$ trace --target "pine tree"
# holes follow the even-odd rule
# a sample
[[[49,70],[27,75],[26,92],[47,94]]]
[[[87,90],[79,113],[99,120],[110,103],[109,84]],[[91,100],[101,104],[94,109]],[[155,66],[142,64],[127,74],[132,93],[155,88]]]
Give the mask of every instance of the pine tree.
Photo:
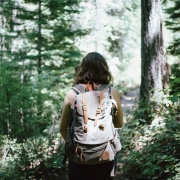
[[[56,75],[56,82],[62,82],[63,78],[57,78],[57,76],[61,76],[68,72],[69,73],[65,75],[69,77],[68,78],[72,77],[73,67],[77,65],[80,57],[80,53],[77,47],[75,47],[75,38],[83,34],[83,32],[74,25],[73,18],[73,14],[78,13],[78,1],[74,1],[70,0],[66,1],[50,0],[51,1],[41,0],[26,0],[27,5],[19,10],[18,17],[22,22],[27,21],[27,23],[31,23],[33,27],[24,26],[24,31],[23,35],[26,39],[29,44],[28,52],[29,56],[25,57],[30,59],[30,63],[36,68],[39,75],[43,70],[46,72],[52,73],[52,69],[55,76]],[[35,7],[30,10],[26,8],[31,3]],[[64,83],[66,83],[66,78],[65,79]]]
[[[168,8],[165,9],[165,11],[168,15],[168,19],[165,22],[166,25],[168,29],[170,29],[173,33],[173,41],[172,41],[167,49],[167,52],[172,55],[177,57],[180,60],[180,34],[179,36],[180,30],[180,25],[179,21],[180,17],[180,1],[178,0],[173,0],[175,1],[170,0],[168,3]],[[178,95],[180,92],[180,61],[178,61],[179,62],[175,62],[172,66],[171,64],[171,81],[170,86],[171,90],[171,94],[178,97]]]
[[[0,25],[3,29],[0,34],[1,47],[0,51],[1,59],[1,71],[0,82],[1,86],[0,93],[0,102],[1,134],[8,134],[12,137],[16,137],[21,140],[44,130],[48,124],[52,124],[50,120],[53,113],[60,113],[60,104],[59,95],[57,98],[53,98],[50,91],[59,91],[62,97],[62,89],[71,82],[73,75],[75,66],[79,63],[80,51],[75,45],[76,38],[84,34],[76,25],[73,21],[73,14],[78,13],[78,1],[67,0],[67,1],[52,0],[48,1],[44,0],[34,0],[16,1],[12,0],[6,1],[2,1],[0,8],[1,18]],[[50,98],[54,102],[51,108],[44,107],[44,102]],[[45,88],[49,92],[44,95],[41,91]]]
[[[180,32],[180,25],[179,21],[180,17],[180,10],[179,12],[180,6],[180,1],[178,0],[170,0],[170,5],[172,6],[168,8],[164,11],[169,15],[169,17],[165,22],[165,23],[168,28],[168,29],[172,30],[175,34],[174,40],[168,48],[168,52],[173,55],[175,56],[179,56],[180,54],[180,37],[178,33]]]
[[[17,78],[16,66],[12,63],[13,53],[13,43],[15,42],[16,36],[14,27],[15,21],[14,17],[15,11],[15,2],[11,0],[7,1],[1,0],[0,9],[0,15],[1,19],[0,24],[1,29],[0,34],[0,43],[1,41],[0,50],[0,58],[1,56],[0,65],[1,69],[0,70],[0,82],[1,86],[0,91],[0,104],[1,108],[0,115],[0,122],[2,126],[1,132],[4,134],[8,134],[12,132],[13,130],[11,120],[13,116],[12,115],[13,108],[12,105],[12,95],[13,91],[17,88],[10,83],[14,83],[12,81],[8,81],[10,80],[10,76],[13,77],[11,80],[15,79],[16,76]],[[10,74],[11,71],[11,76]]]

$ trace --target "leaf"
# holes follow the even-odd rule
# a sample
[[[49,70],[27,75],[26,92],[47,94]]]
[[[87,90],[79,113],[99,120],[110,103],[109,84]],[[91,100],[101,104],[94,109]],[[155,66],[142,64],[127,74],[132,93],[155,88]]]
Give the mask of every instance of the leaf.
[[[158,177],[156,176],[151,179],[158,179]]]
[[[146,123],[146,120],[144,119],[139,119],[140,121]]]
[[[178,102],[178,96],[177,98],[176,96],[172,98],[173,103],[174,102]]]

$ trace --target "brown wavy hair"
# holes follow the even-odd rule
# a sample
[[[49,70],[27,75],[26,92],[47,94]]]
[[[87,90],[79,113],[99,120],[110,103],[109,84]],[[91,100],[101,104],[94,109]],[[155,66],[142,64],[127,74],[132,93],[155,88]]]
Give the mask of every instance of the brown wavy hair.
[[[102,55],[96,52],[92,52],[90,53],[89,53],[83,58],[81,63],[76,70],[74,77],[74,83],[76,84],[83,83],[87,84],[86,83],[93,81],[96,83],[101,84],[113,84],[113,78],[109,70],[109,68],[105,59]]]

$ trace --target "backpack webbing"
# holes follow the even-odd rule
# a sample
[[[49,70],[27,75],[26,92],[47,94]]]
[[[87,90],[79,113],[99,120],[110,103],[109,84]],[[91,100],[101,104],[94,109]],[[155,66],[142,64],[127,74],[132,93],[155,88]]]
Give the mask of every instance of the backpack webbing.
[[[86,92],[86,88],[81,84],[79,84],[71,88],[76,92],[74,93],[78,94]],[[106,91],[107,89],[108,88],[109,88],[108,92],[111,93],[111,86],[106,84],[100,84],[96,87],[98,88],[93,90],[102,91]]]

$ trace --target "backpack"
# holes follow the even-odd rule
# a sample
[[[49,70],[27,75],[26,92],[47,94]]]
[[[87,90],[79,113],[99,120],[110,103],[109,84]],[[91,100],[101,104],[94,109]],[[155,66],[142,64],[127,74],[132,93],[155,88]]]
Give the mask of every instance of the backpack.
[[[111,86],[103,84],[98,85],[98,87],[92,91],[87,91],[87,87],[85,88],[81,83],[71,88],[76,92],[76,101],[72,104],[71,108],[73,120],[71,125],[68,130],[67,139],[65,143],[65,153],[68,158],[69,159],[76,163],[89,164],[97,164],[106,162],[114,160],[117,154],[121,149],[121,145],[119,137],[117,131],[114,127],[113,122],[114,110],[117,110],[117,104],[116,102],[111,94]]]

